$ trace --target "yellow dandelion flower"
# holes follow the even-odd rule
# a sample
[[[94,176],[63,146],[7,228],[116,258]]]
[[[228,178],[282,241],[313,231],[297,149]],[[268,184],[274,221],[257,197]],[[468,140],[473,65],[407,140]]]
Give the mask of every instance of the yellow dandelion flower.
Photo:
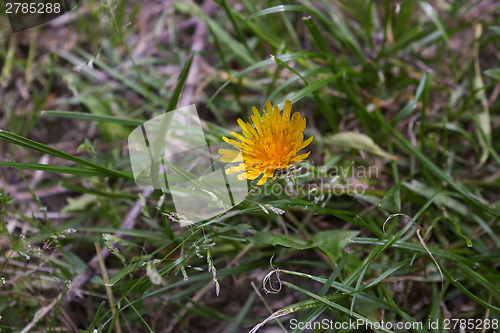
[[[278,105],[273,108],[270,102],[266,100],[266,109],[261,116],[256,108],[252,107],[251,123],[246,123],[240,119],[237,120],[243,135],[234,132],[230,132],[238,141],[223,136],[224,141],[234,146],[237,150],[227,149],[219,149],[220,161],[226,163],[243,162],[236,166],[226,169],[226,174],[238,174],[237,178],[241,180],[247,179],[254,180],[262,176],[256,185],[261,185],[274,175],[276,170],[285,170],[309,157],[310,152],[298,155],[299,151],[309,145],[313,141],[313,136],[303,142],[304,137],[303,132],[306,125],[306,119],[296,112],[291,117],[291,102],[286,100],[282,117]]]

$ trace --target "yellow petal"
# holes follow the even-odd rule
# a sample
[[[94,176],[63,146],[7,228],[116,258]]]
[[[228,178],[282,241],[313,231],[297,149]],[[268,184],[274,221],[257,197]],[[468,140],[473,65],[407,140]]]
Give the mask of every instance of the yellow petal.
[[[269,178],[273,177],[274,173],[277,170],[274,168],[268,168],[266,171],[265,176],[267,176]]]
[[[301,117],[299,113],[297,112],[296,112],[292,115],[291,124],[292,130],[296,130],[298,123],[299,122]]]
[[[232,145],[236,148],[240,149],[241,147],[241,143],[238,142],[232,139],[228,139],[227,137],[223,136],[222,139],[226,142]]]
[[[309,156],[311,152],[308,152],[308,153],[296,156],[297,157],[292,158],[291,162],[292,161],[297,161],[305,159]]]
[[[287,100],[286,99],[283,113],[283,123],[289,123],[291,112],[291,101]]]
[[[302,132],[303,132],[306,126],[306,119],[302,117],[300,117],[301,119],[299,121],[299,125],[298,123],[297,130],[298,130]]]
[[[308,146],[312,141],[313,140],[313,136],[310,137],[310,138],[303,142],[300,148],[299,149],[299,150],[304,148]]]
[[[226,163],[243,162],[243,156],[241,152],[239,151],[228,149],[220,149],[219,148],[218,153],[222,155],[219,159],[222,162]]]
[[[262,177],[257,183],[257,185],[262,185],[266,182],[267,178],[266,176],[262,176]]]
[[[248,139],[242,136],[242,135],[232,131],[232,132],[229,133],[238,139],[243,142],[248,141]]]
[[[247,179],[252,180],[256,179],[260,174],[261,174],[259,170],[255,169],[253,169],[251,170],[246,172],[247,178]]]
[[[244,171],[245,171],[245,165],[246,164],[242,163],[237,166],[229,168],[226,169],[226,174],[233,174],[238,173]]]
[[[281,130],[281,120],[280,111],[278,106],[275,106],[274,109],[274,122],[273,124],[277,130]]]
[[[250,128],[254,128],[249,124],[247,124],[241,119],[236,120],[242,129],[243,134],[248,138],[252,138],[254,137],[252,132],[251,132]]]
[[[265,104],[266,106],[266,108],[268,115],[271,115],[273,111],[272,105],[271,104],[269,100],[266,100]]]

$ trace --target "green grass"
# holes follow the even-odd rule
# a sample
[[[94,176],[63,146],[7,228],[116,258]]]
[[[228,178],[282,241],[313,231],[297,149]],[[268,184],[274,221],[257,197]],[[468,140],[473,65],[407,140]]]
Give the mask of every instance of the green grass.
[[[0,28],[0,246],[0,328],[7,332],[75,331],[86,332],[248,332],[274,328],[295,333],[307,330],[291,326],[291,318],[303,323],[364,321],[368,323],[405,322],[417,325],[404,331],[385,327],[373,331],[444,332],[447,319],[453,332],[454,319],[473,324],[466,331],[493,332],[500,319],[500,157],[499,73],[500,69],[500,5],[493,1],[299,1],[283,5],[275,1],[185,1],[132,3],[119,0],[111,2],[84,1],[72,13],[78,14],[58,27],[47,24],[11,36],[5,23]],[[230,211],[188,227],[181,227],[172,212],[172,197],[167,192],[143,190],[135,184],[128,156],[127,137],[142,122],[188,103],[196,104],[208,141],[217,142],[237,128],[236,118],[248,119],[253,105],[262,110],[267,99],[282,108],[287,98],[307,120],[304,137],[314,136],[310,156],[298,175],[284,177],[256,190]],[[292,189],[297,195],[272,192],[279,187]],[[106,257],[98,256],[100,246],[112,252]],[[198,54],[192,51],[193,42],[203,46]],[[348,332],[350,328],[312,331]]]

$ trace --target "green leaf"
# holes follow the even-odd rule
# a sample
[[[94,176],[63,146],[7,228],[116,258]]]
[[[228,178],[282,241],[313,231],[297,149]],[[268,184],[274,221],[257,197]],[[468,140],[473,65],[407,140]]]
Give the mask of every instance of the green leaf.
[[[382,150],[371,138],[364,134],[355,132],[343,132],[341,133],[337,133],[325,138],[325,143],[329,145],[345,148],[348,148],[362,150],[372,154],[386,158],[397,162],[397,157],[394,156]]]
[[[63,214],[71,212],[84,211],[92,206],[98,202],[99,200],[97,196],[92,194],[84,194],[79,197],[75,198],[72,198],[68,197],[67,200],[68,204],[61,210],[62,215]]]
[[[496,68],[492,69],[489,69],[484,71],[483,73],[488,76],[498,81],[500,81],[500,68]]]
[[[263,231],[256,232],[252,240],[255,245],[279,245],[300,250],[312,248],[318,248],[327,255],[334,264],[337,265],[338,261],[344,254],[342,250],[349,242],[350,239],[356,237],[359,233],[359,231],[340,230],[330,230],[317,233],[313,238],[312,241],[305,240],[296,236],[277,234],[271,232]]]
[[[500,35],[500,26],[490,26],[489,29],[495,33],[495,34]]]
[[[100,116],[112,116],[111,106],[107,100],[91,95],[87,94],[83,94],[79,96],[79,98],[82,104],[88,109],[90,113]],[[103,136],[108,142],[120,137],[124,138],[128,136],[129,131],[121,125],[117,123],[99,123],[99,127],[101,132]]]
[[[252,242],[256,245],[272,245],[274,246],[279,245],[300,250],[307,249],[311,248],[315,246],[311,241],[308,241],[298,237],[287,235],[275,234],[271,232],[264,231],[260,231],[255,233]]]
[[[8,51],[6,56],[3,58],[2,71],[0,75],[0,81],[3,82],[7,82],[11,79],[12,73],[13,61],[16,57],[15,58],[16,43],[14,39],[11,39],[9,45]]]
[[[187,78],[193,61],[194,55],[192,53],[188,60],[185,64],[182,70],[180,75],[173,93],[171,97],[166,111],[171,111],[175,109],[177,105],[181,93],[186,83]]]
[[[485,87],[481,73],[479,55],[480,53],[479,44],[482,33],[482,25],[479,24],[475,26],[474,60],[474,78],[472,82],[474,91],[476,90],[475,99],[479,101],[481,106],[481,109],[474,113],[473,117],[475,118],[476,132],[478,137],[478,141],[481,148],[481,154],[478,162],[476,168],[480,167],[485,163],[489,156],[489,152],[488,145],[491,144],[491,140],[492,130],[491,125],[488,99],[486,98]]]
[[[327,52],[329,51],[329,47],[320,30],[317,26],[314,20],[309,16],[302,19],[304,23],[308,29],[312,37],[312,40],[315,46],[322,52]]]
[[[415,109],[417,107],[418,103],[421,99],[424,88],[428,87],[427,73],[424,72],[419,83],[415,96],[412,100],[408,102],[406,106],[402,109],[400,111],[394,119],[392,123],[395,124],[399,123],[402,120],[407,116],[409,115],[411,111]]]
[[[130,265],[126,267],[121,271],[114,275],[106,284],[108,286],[112,286],[133,272],[142,262],[137,262],[135,263]]]
[[[91,323],[89,326],[88,331],[89,333],[92,329],[93,331],[95,326],[96,327],[104,307],[108,304],[104,301],[103,300],[95,313]]]
[[[372,287],[376,285],[387,277],[401,268],[405,266],[412,261],[412,258],[407,258],[409,259],[404,260],[396,265],[386,270],[379,276],[363,289],[367,289]]]
[[[342,258],[344,254],[343,249],[349,242],[351,238],[356,237],[359,233],[359,231],[345,230],[330,230],[326,231],[319,232],[313,236],[313,241],[314,245],[327,255],[333,264],[337,266],[339,258]]]
[[[453,223],[455,230],[455,231],[459,236],[463,238],[466,243],[467,247],[471,247],[473,246],[471,240],[464,235],[463,233],[458,219],[451,219],[452,224]]]

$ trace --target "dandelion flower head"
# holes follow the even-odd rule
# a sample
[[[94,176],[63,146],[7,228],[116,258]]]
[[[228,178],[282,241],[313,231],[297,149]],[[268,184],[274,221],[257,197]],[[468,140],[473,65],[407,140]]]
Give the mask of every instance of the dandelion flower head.
[[[252,180],[259,178],[257,185],[261,185],[274,176],[275,171],[286,170],[292,166],[305,160],[311,153],[298,154],[300,150],[308,146],[312,142],[313,136],[304,141],[303,131],[306,125],[306,119],[296,112],[291,117],[291,102],[286,100],[282,116],[278,106],[272,107],[270,102],[266,100],[266,110],[263,110],[262,116],[256,108],[252,107],[253,114],[250,118],[251,122],[246,123],[241,119],[237,120],[242,130],[242,134],[230,132],[238,141],[223,136],[223,140],[237,149],[219,149],[220,161],[226,163],[242,162],[236,166],[226,169],[226,174],[238,174],[237,178],[241,180],[247,179]]]

